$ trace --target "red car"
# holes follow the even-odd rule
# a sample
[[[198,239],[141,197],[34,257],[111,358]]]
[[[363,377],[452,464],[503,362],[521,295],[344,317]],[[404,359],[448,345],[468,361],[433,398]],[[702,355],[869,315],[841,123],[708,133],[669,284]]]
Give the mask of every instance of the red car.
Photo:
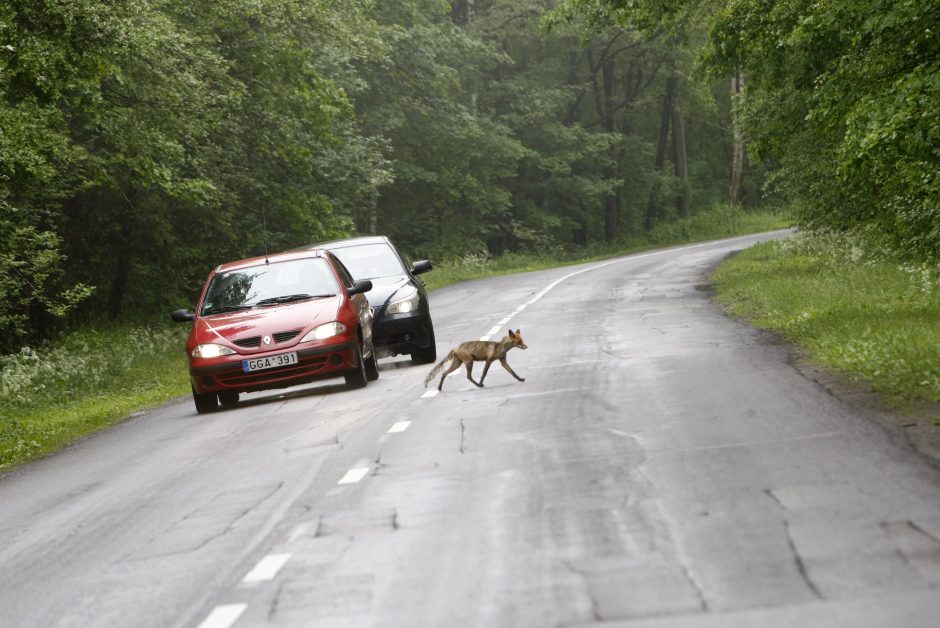
[[[209,275],[194,313],[179,309],[172,314],[173,321],[194,323],[186,346],[194,401],[198,413],[211,412],[219,406],[237,405],[240,393],[292,386],[330,377],[345,376],[347,386],[357,388],[378,377],[372,334],[372,313],[364,293],[372,289],[371,281],[355,281],[337,258],[326,250],[310,250],[249,259],[221,265]]]

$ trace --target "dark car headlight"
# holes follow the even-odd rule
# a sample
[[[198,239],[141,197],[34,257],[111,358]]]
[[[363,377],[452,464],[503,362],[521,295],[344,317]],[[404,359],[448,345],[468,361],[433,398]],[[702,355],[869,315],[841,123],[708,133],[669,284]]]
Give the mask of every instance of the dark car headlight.
[[[419,301],[419,294],[417,290],[412,288],[410,292],[390,303],[386,309],[386,314],[400,314],[413,312],[418,309]]]

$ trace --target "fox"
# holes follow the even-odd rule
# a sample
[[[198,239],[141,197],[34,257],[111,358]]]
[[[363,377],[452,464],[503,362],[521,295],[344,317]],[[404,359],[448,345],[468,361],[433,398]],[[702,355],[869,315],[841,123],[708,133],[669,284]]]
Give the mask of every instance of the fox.
[[[520,381],[526,380],[516,374],[507,362],[506,355],[509,350],[516,347],[524,350],[528,348],[523,340],[519,328],[514,332],[510,329],[507,336],[503,337],[499,342],[489,341],[469,341],[460,344],[449,352],[444,359],[434,366],[425,379],[424,383],[425,387],[444,368],[448,360],[453,360],[448,369],[442,374],[437,391],[441,391],[445,378],[462,364],[466,367],[468,379],[477,386],[483,388],[483,382],[492,363],[497,360],[510,374]],[[472,378],[472,370],[474,361],[486,361],[479,383]]]

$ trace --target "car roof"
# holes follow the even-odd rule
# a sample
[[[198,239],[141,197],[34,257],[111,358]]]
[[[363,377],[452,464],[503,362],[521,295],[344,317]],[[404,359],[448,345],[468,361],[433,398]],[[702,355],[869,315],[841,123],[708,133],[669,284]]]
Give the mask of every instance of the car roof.
[[[257,266],[272,263],[282,262],[308,258],[326,258],[330,256],[330,252],[317,248],[298,251],[274,254],[266,256],[262,256],[229,262],[219,265],[215,270],[216,273]]]
[[[318,243],[306,247],[308,250],[313,249],[333,249],[364,245],[384,243],[391,244],[389,238],[385,236],[364,236],[331,241]]]

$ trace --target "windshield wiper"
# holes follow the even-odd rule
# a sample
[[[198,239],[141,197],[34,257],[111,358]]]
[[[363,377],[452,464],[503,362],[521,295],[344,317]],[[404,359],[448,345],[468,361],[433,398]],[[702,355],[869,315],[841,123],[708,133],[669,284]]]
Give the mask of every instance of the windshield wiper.
[[[272,305],[310,299],[334,297],[336,294],[321,294],[317,295],[305,294],[291,294],[293,295],[288,295],[263,299],[252,305],[257,306]]]
[[[226,305],[215,307],[203,312],[204,316],[227,312],[240,311],[250,309],[254,306],[248,305],[241,304],[243,305]]]

